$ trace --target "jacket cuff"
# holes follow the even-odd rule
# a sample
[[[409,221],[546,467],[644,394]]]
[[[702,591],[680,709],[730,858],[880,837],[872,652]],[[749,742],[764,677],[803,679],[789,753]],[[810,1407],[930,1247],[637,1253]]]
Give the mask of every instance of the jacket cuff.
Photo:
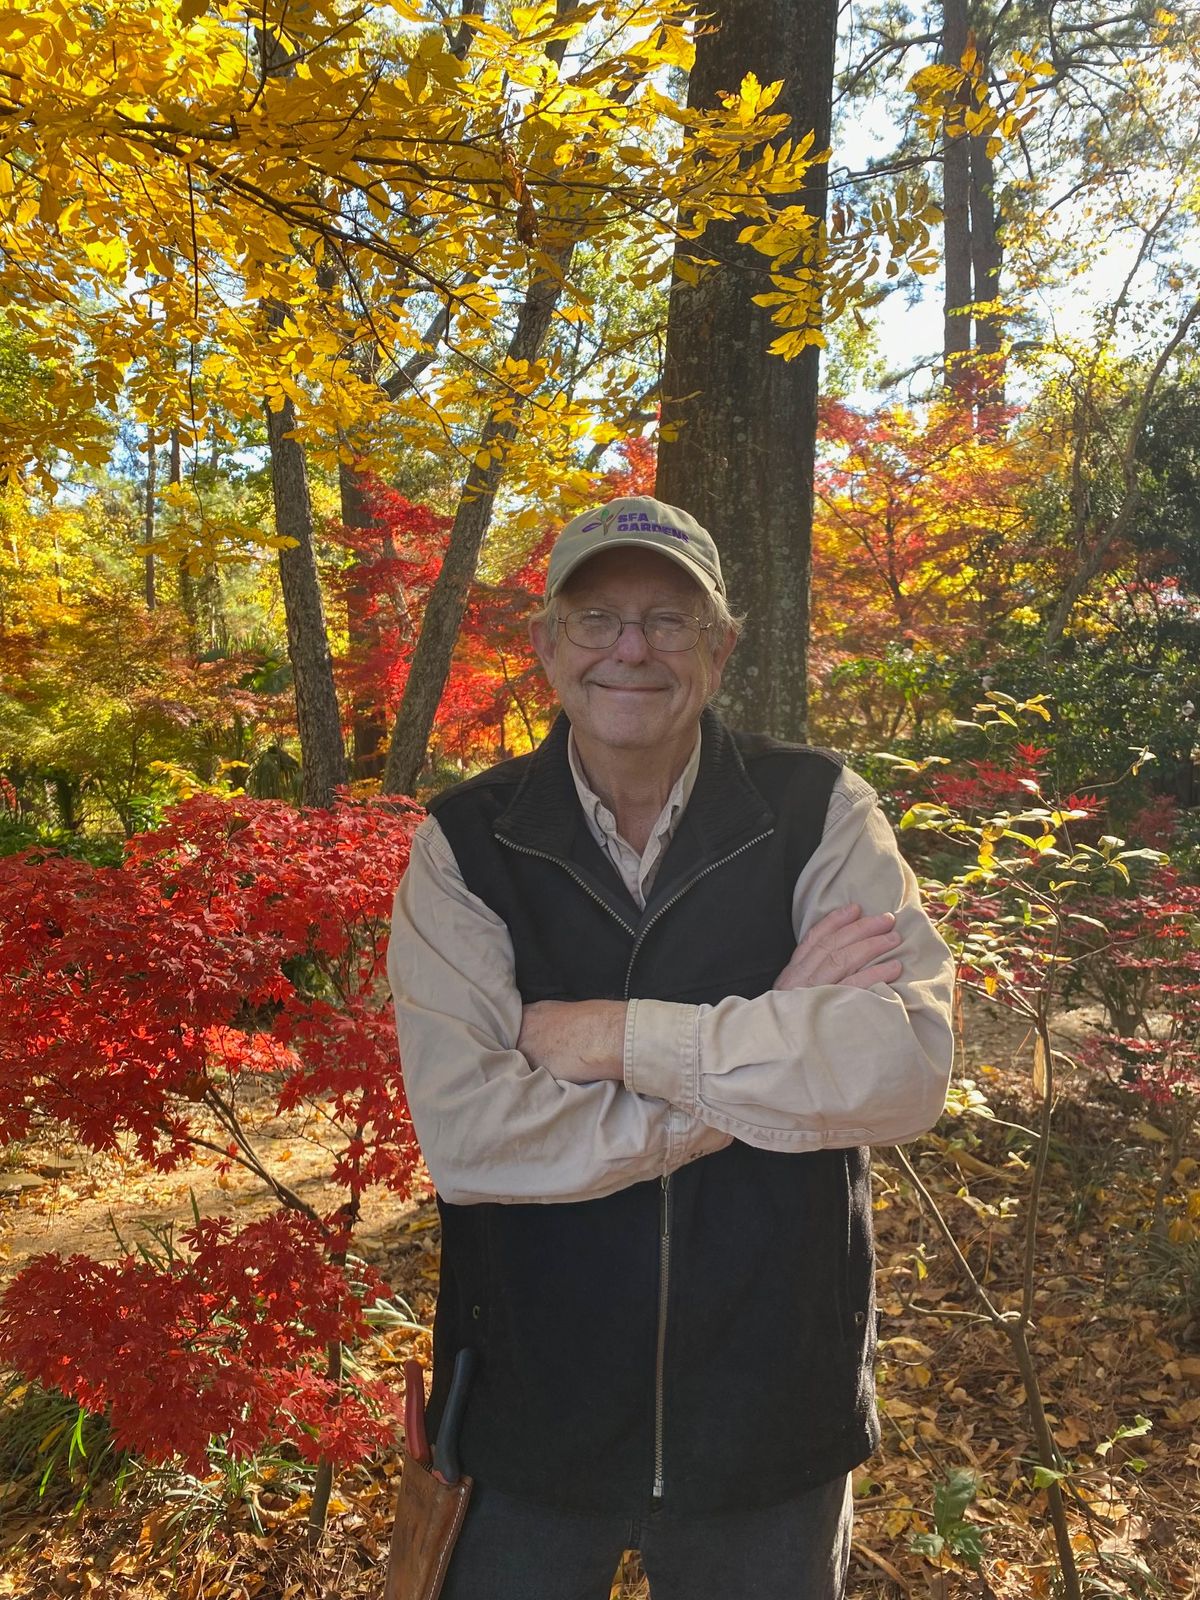
[[[634,1093],[663,1100],[693,1116],[697,1114],[699,1072],[697,1034],[699,1007],[682,1003],[638,998],[628,1003],[624,1044],[623,1072],[625,1087]]]

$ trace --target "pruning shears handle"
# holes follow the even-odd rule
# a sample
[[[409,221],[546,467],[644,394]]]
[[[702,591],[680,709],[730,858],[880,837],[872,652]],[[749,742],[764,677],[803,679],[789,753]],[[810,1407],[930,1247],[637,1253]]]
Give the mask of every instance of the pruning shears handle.
[[[475,1351],[463,1347],[456,1355],[450,1388],[440,1422],[433,1453],[434,1473],[449,1485],[456,1484],[461,1476],[458,1448],[459,1435],[475,1361]]]
[[[423,1369],[418,1361],[411,1359],[404,1362],[403,1368],[405,1385],[405,1431],[407,1450],[410,1457],[422,1466],[429,1467],[431,1460],[425,1425],[425,1398]]]

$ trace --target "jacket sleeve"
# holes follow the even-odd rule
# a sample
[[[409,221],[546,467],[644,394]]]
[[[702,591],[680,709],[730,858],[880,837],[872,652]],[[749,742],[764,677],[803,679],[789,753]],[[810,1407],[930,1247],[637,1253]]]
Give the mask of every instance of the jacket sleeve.
[[[504,922],[466,887],[445,834],[431,817],[415,833],[409,867],[396,895],[388,960],[405,1087],[418,1139],[437,1191],[450,1203],[571,1201],[594,1198],[669,1172],[730,1142],[729,1134],[660,1100],[629,1092],[618,1082],[569,1085],[530,1065],[515,1047],[523,1016],[510,937]]]
[[[636,1094],[660,1097],[713,1127],[761,1149],[796,1150],[905,1142],[933,1125],[942,1110],[953,1057],[951,1010],[954,960],[920,905],[917,886],[872,789],[854,773],[843,772],[834,788],[821,842],[795,885],[792,922],[797,939],[830,910],[856,902],[867,914],[892,911],[903,942],[894,953],[904,965],[899,981],[865,990],[831,985],[766,993],[750,1000],[732,996],[711,1007],[644,999],[630,1002],[626,1018],[624,1081]]]

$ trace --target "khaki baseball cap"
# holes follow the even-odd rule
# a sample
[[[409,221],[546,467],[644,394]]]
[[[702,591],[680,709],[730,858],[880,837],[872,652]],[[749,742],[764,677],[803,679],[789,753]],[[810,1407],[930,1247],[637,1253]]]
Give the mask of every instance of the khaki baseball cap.
[[[647,496],[619,497],[606,504],[575,516],[564,526],[551,551],[546,579],[545,598],[552,599],[579,565],[604,549],[626,547],[646,548],[665,555],[689,573],[709,596],[726,596],[718,552],[712,537],[688,512]]]

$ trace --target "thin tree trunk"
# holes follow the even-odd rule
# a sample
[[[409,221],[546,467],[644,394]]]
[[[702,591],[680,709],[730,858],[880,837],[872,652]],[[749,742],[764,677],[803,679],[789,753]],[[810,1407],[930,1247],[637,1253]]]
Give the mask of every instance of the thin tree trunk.
[[[286,396],[278,411],[266,407],[276,531],[293,542],[278,557],[296,702],[302,763],[301,803],[310,806],[329,807],[334,803],[334,790],[347,782],[347,768],[326,623],[315,552],[312,508],[304,449],[294,436],[297,420],[293,401]],[[284,41],[268,28],[255,30],[264,76],[291,77],[296,67]],[[280,328],[286,319],[284,307],[272,302],[266,307],[269,327]]]
[[[412,793],[424,762],[437,709],[449,674],[452,657],[507,456],[526,402],[515,396],[508,400],[503,421],[493,412],[483,428],[475,456],[460,497],[445,556],[426,607],[403,696],[393,727],[381,788],[384,794]],[[546,249],[553,271],[543,274],[532,264],[530,280],[507,353],[509,359],[533,363],[541,350],[574,253],[576,234],[559,235],[562,242]],[[453,53],[465,58],[473,33],[472,14],[467,10],[454,38]],[[546,58],[561,70],[567,41],[554,40],[545,49]],[[407,366],[399,381],[406,385],[414,381],[424,361]],[[556,16],[561,18],[573,8],[575,0],[556,0]],[[486,450],[489,464],[482,468],[475,464]],[[488,7],[481,3],[474,14],[482,16]],[[428,342],[443,335],[431,328]]]
[[[303,448],[291,435],[296,425],[294,404],[287,398],[278,411],[267,410],[276,530],[295,543],[279,551],[279,568],[286,617],[289,657],[292,665],[302,759],[301,798],[304,805],[327,807],[334,803],[334,790],[348,781],[330,649],[315,555],[311,500]]]
[[[412,794],[425,758],[437,708],[446,683],[469,592],[501,479],[508,448],[517,435],[517,419],[525,403],[517,399],[508,401],[503,421],[493,414],[483,428],[475,457],[487,452],[487,466],[472,465],[461,494],[444,561],[430,595],[392,735],[381,788],[385,794]],[[574,250],[574,240],[553,251],[554,274],[533,272],[506,355],[510,361],[534,363],[546,336]]]
[[[972,340],[972,323],[968,308],[972,304],[971,183],[970,142],[966,136],[951,137],[948,131],[943,137],[944,273],[945,277],[943,353],[945,383],[953,390],[964,387]],[[943,0],[942,62],[957,67],[967,46],[969,30],[967,0]]]
[[[385,755],[384,748],[387,735],[386,719],[376,696],[359,694],[351,708],[352,744],[352,771],[357,780],[375,779],[381,776]],[[379,623],[370,613],[371,591],[355,579],[355,566],[349,572],[346,603],[348,636],[351,649],[366,652],[379,642]],[[365,478],[352,464],[339,463],[340,518],[347,528],[367,529],[373,526]]]
[[[153,426],[148,431],[148,443],[143,527],[144,557],[144,595],[147,608],[152,611],[156,606],[156,581],[155,558],[152,546],[155,536],[156,524],[157,447]]]
[[[977,305],[997,305],[1000,299],[1003,254],[995,196],[995,166],[987,151],[987,139],[977,136],[970,140],[971,183],[970,188],[970,239],[974,300]],[[990,406],[1003,405],[1005,396],[1005,375],[1003,351],[1003,318],[996,309],[977,314],[975,321],[975,342],[979,368],[978,404]]]
[[[177,570],[179,603],[188,624],[194,647],[198,648],[199,622],[195,580],[185,558],[179,561]],[[182,450],[179,426],[171,428],[170,438],[169,481],[172,486],[182,484]]]
[[[709,227],[700,240],[679,242],[676,260],[716,259],[694,285],[677,271],[670,291],[657,488],[660,497],[689,509],[709,529],[718,544],[733,606],[750,614],[750,627],[725,668],[720,705],[737,724],[797,740],[805,736],[813,473],[817,411],[818,351],[812,347],[791,363],[766,353],[777,330],[752,297],[771,288],[761,255],[737,243],[737,225],[720,224]],[[721,91],[735,91],[748,71],[765,83],[783,78],[785,87],[776,108],[791,115],[791,138],[814,130],[818,150],[829,141],[836,10],[833,0],[801,5],[792,0],[725,0],[706,9],[716,30],[700,34],[689,89],[690,106],[711,109]],[[826,204],[825,168],[814,168],[809,187],[793,200],[823,218]]]

